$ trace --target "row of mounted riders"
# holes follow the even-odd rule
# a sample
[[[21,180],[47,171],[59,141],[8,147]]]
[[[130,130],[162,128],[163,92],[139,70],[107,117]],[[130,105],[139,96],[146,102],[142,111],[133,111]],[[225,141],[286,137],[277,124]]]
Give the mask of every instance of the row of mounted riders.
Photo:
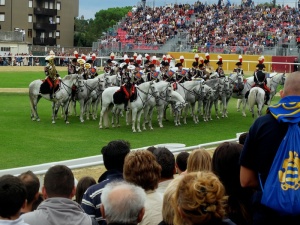
[[[177,70],[170,69],[170,65],[167,61],[162,61],[161,66],[158,71],[154,64],[144,64],[144,69],[142,72],[142,67],[135,62],[128,64],[122,61],[119,66],[113,65],[111,60],[107,60],[107,64],[104,68],[104,72],[108,75],[113,75],[117,74],[117,84],[120,88],[114,96],[114,100],[115,104],[125,104],[125,109],[127,109],[128,100],[132,101],[137,98],[136,86],[144,82],[145,82],[144,78],[148,81],[154,80],[158,82],[161,80],[167,81],[173,83],[173,88],[176,89],[176,84],[191,80],[198,78],[202,78],[203,80],[226,77],[222,66],[222,61],[217,62],[218,66],[216,72],[209,64],[209,62],[205,65],[193,61],[192,68],[189,69],[183,68],[182,63],[177,63],[175,66]],[[59,88],[61,80],[59,75],[54,65],[49,65],[48,63],[44,70],[46,77],[40,88],[40,94],[50,94],[50,99],[53,99],[53,95]],[[90,63],[79,65],[76,59],[68,66],[68,74],[82,74],[84,79],[92,79],[98,76],[96,67],[92,67]],[[253,87],[259,87],[265,90],[265,103],[266,105],[270,97],[270,90],[267,84],[267,77],[265,71],[264,73],[265,65],[263,64],[258,64],[257,69],[254,73],[254,83]],[[236,68],[232,71],[244,75],[243,70],[241,67],[242,65],[239,61]],[[236,85],[233,91],[239,95],[243,88]],[[75,100],[77,90],[74,85],[72,88],[72,100]],[[248,98],[249,90],[244,97]]]

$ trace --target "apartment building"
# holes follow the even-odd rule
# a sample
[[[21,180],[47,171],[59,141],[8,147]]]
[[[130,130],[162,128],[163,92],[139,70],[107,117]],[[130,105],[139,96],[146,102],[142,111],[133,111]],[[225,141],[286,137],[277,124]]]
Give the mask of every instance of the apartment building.
[[[53,46],[73,46],[74,32],[74,18],[79,16],[79,0],[0,0],[0,31],[13,31],[22,33],[22,41],[32,45]]]

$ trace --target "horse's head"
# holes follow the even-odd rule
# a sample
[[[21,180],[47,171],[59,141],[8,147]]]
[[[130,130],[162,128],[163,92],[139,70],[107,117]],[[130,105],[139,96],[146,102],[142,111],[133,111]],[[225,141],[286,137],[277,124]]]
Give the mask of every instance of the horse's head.
[[[74,78],[72,83],[71,86],[73,86],[73,85],[77,87],[79,91],[82,91],[82,89],[84,86],[84,81],[85,81],[83,77],[82,76],[77,74],[74,74],[72,75],[73,77]]]
[[[109,76],[105,76],[102,78],[104,82],[104,84],[106,88],[112,86],[112,82]]]
[[[286,84],[285,83],[286,76],[284,72],[282,75],[280,84],[282,85]]]
[[[98,87],[100,91],[104,91],[106,87],[106,83],[105,78],[101,77],[97,78],[98,80]]]
[[[151,95],[156,98],[159,96],[159,92],[156,85],[156,82],[152,82],[151,80],[150,85],[150,89],[149,90]]]

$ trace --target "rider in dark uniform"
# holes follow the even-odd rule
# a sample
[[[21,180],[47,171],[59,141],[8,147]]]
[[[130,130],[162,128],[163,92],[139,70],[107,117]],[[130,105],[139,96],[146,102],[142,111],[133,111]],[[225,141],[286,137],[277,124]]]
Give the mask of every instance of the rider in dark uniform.
[[[78,66],[77,62],[77,58],[73,58],[71,62],[70,64],[69,62],[68,70],[68,74],[75,74],[77,71],[77,66]]]
[[[197,63],[196,61],[192,63],[192,67],[188,72],[188,80],[192,80],[192,78],[199,78],[200,76],[200,72],[198,68],[198,61]]]
[[[180,83],[182,83],[186,81],[187,81],[187,71],[185,70],[183,70],[183,66],[182,63],[178,63],[174,66],[178,68],[178,70],[176,72],[176,81]]]
[[[232,71],[237,73],[243,75],[244,75],[243,70],[241,66],[242,66],[242,63],[240,62],[238,62],[234,65],[238,66]]]
[[[109,59],[106,61],[107,63],[104,67],[104,71],[106,74],[113,75],[114,71],[112,67],[113,65],[112,61],[113,60]]]
[[[146,74],[147,76],[147,81],[150,81],[154,80],[158,82],[159,82],[160,78],[159,74],[161,73],[157,71],[156,70],[156,66],[154,64],[150,64],[149,67],[150,71]]]
[[[219,78],[224,78],[225,77],[225,73],[222,67],[223,66],[223,62],[220,60],[215,64],[218,64],[218,67],[216,71],[218,74]]]
[[[255,82],[254,86],[262,88],[265,92],[266,96],[265,103],[266,106],[270,96],[270,91],[271,91],[267,85],[267,78],[266,73],[264,73],[263,69],[264,67],[260,64],[258,67],[258,71],[254,72],[254,82]]]
[[[145,82],[142,76],[144,74],[140,71],[141,69],[141,68],[139,64],[135,63],[134,65],[135,67],[135,71],[134,69],[132,76],[133,74],[133,83],[136,85],[140,85],[140,84]]]

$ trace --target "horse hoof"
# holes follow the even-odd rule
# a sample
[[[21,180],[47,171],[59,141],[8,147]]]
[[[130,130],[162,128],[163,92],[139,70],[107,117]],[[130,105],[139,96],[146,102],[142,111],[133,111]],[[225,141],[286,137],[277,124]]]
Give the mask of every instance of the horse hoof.
[[[40,119],[39,118],[35,121],[40,122]]]
[[[52,124],[55,124],[55,121],[52,121]]]
[[[136,133],[135,129],[134,131],[133,129],[133,133]]]
[[[102,126],[99,126],[99,129],[102,129]]]
[[[71,122],[67,121],[64,123],[68,124]]]
[[[153,127],[150,127],[150,130],[153,130]]]
[[[117,125],[117,127],[120,127],[120,125]]]

